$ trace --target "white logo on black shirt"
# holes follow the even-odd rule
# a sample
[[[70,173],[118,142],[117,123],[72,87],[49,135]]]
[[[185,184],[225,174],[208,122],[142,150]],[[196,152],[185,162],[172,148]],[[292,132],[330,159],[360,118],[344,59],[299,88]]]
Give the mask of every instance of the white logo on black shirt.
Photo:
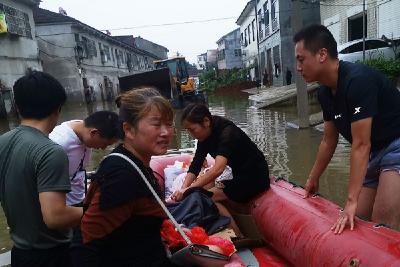
[[[334,115],[335,120],[336,119],[341,118],[341,114],[337,114],[339,115]]]
[[[360,113],[360,111],[361,107],[357,107],[356,106],[355,111],[353,115],[355,114]]]

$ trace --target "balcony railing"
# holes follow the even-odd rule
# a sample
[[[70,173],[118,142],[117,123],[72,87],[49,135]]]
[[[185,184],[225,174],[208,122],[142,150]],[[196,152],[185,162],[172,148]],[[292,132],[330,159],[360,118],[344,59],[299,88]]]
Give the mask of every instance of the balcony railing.
[[[276,19],[272,20],[272,30],[273,32],[277,30],[278,28],[278,20],[275,18]]]

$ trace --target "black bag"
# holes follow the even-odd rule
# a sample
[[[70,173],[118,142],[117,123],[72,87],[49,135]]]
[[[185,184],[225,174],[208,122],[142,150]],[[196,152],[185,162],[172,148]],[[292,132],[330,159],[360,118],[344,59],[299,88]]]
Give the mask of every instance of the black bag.
[[[181,201],[176,203],[167,204],[167,208],[178,223],[182,224],[186,227],[191,228],[199,226],[205,229],[209,235],[216,233],[230,224],[230,218],[225,216],[220,216],[218,209],[212,199],[212,192],[211,192],[199,187],[187,189]]]
[[[124,159],[130,163],[137,171],[157,201],[168,217],[172,222],[176,228],[187,244],[187,246],[183,248],[172,254],[169,251],[169,257],[172,263],[180,266],[191,267],[221,267],[225,265],[230,258],[230,257],[224,255],[210,250],[207,246],[201,245],[193,244],[186,234],[184,232],[181,227],[176,221],[160,198],[155,191],[143,173],[137,165],[128,157],[122,154],[118,153],[112,153],[107,156],[118,156]]]

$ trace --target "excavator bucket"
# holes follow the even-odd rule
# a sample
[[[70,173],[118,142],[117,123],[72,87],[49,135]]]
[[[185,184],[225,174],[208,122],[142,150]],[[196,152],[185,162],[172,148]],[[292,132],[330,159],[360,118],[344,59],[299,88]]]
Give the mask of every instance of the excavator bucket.
[[[129,91],[129,90],[140,87],[147,87],[145,86],[155,87],[159,91],[161,95],[168,99],[174,98],[176,94],[176,90],[175,87],[171,86],[171,80],[170,73],[168,68],[160,68],[162,69],[157,69],[140,73],[119,77],[119,83],[121,92]]]

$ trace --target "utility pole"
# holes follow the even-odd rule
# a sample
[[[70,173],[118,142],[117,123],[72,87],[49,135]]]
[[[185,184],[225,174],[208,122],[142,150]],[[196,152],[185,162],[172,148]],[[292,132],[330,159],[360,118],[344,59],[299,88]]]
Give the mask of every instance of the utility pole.
[[[261,85],[262,74],[260,58],[259,43],[259,32],[258,21],[257,4],[258,0],[253,0],[254,2],[255,21],[256,36],[257,46],[257,57],[258,75],[259,79],[257,81],[257,87],[258,89]]]
[[[296,71],[295,74],[296,74],[295,78],[296,82],[297,94],[297,109],[299,125],[299,128],[307,128],[310,126],[309,117],[308,95],[307,90],[307,85],[300,73]],[[294,35],[303,27],[301,4],[300,0],[292,0],[291,19],[292,29]],[[298,69],[295,62],[294,70]],[[295,61],[296,63],[296,58]]]
[[[363,0],[363,13],[362,17],[363,29],[363,63],[365,60],[365,36],[366,30],[365,23],[366,25],[365,16],[365,0]]]

